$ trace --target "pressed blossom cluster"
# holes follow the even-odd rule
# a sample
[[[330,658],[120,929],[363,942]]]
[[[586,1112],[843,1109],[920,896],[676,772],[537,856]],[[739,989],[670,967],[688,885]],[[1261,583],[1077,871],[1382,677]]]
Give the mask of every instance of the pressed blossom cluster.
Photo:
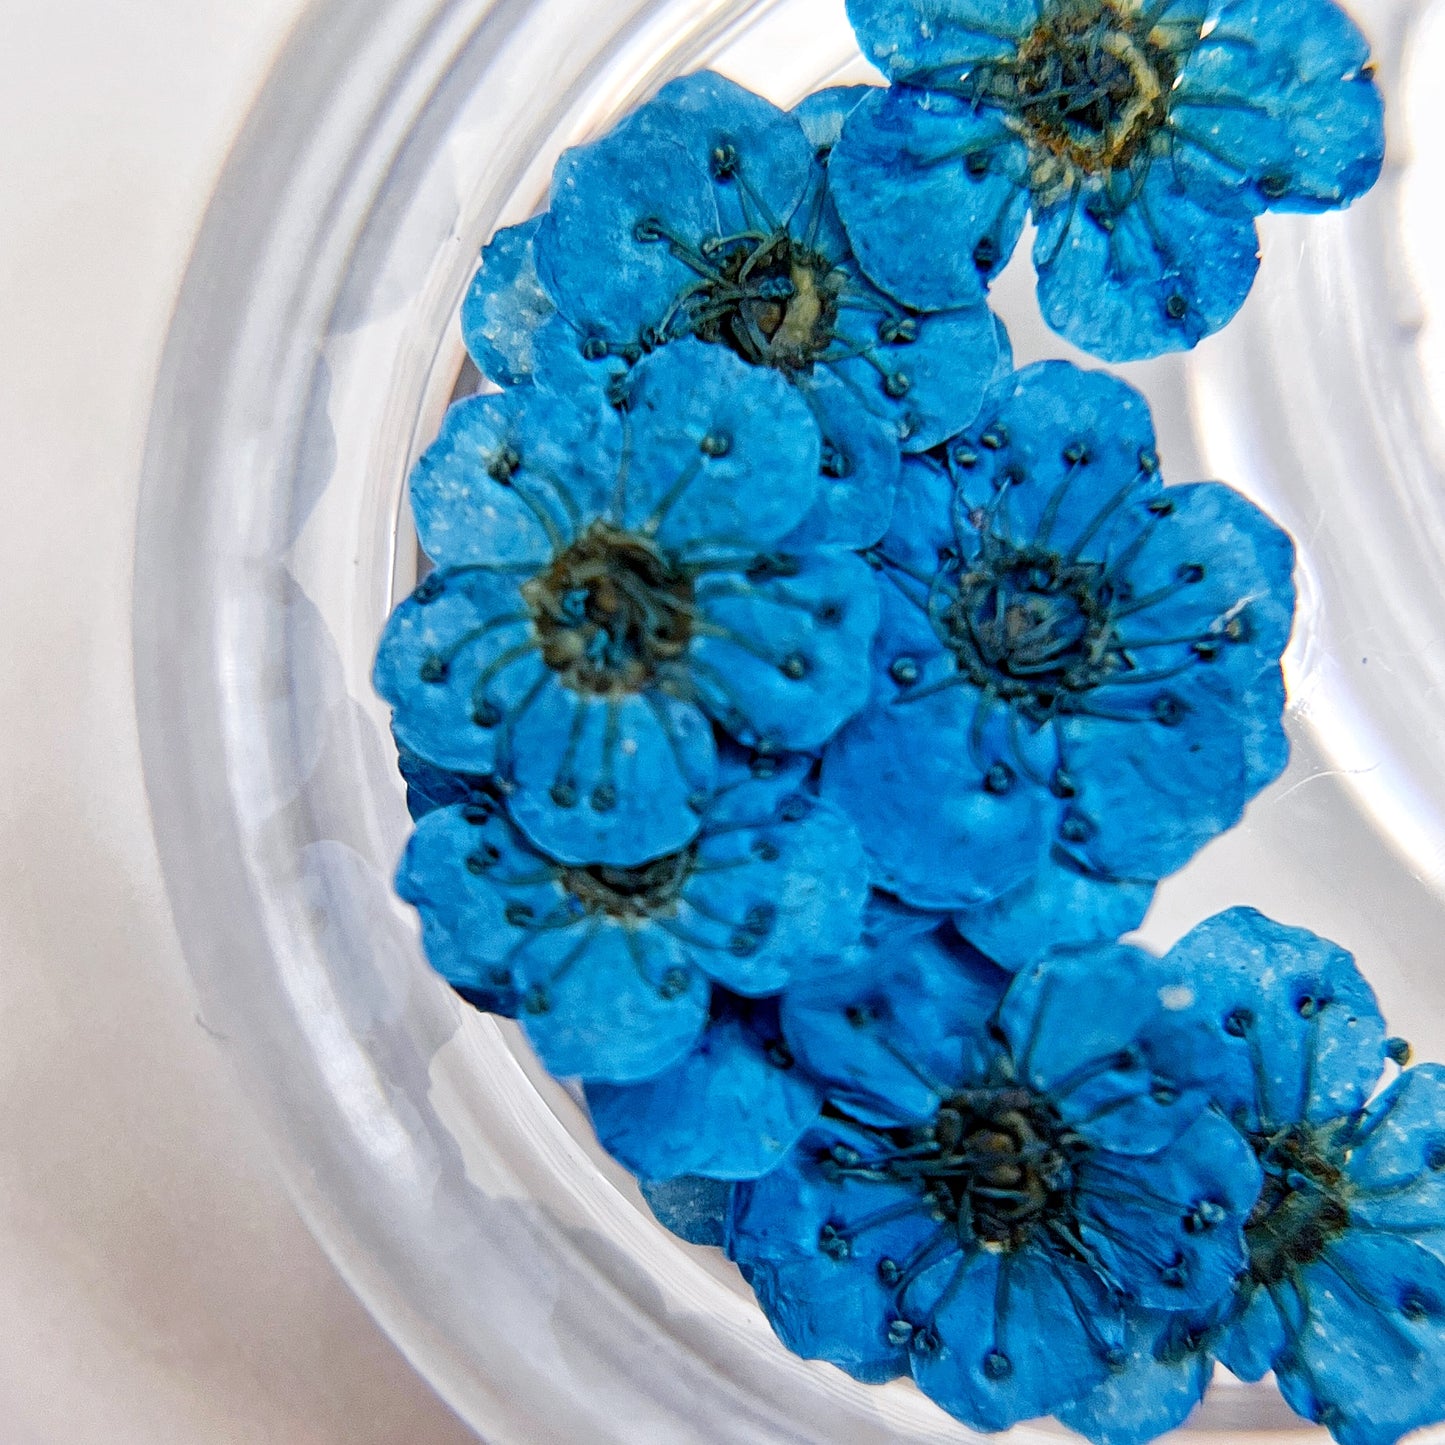
[[[1122,0],[859,0],[849,9],[866,53],[894,84],[822,90],[787,112],[714,73],[688,75],[556,165],[546,211],[492,237],[462,310],[463,334],[486,384],[454,405],[409,480],[425,575],[390,617],[375,660],[416,825],[396,873],[434,967],[469,1005],[516,1021],[549,1071],[580,1082],[599,1138],[679,1235],[729,1251],[785,1345],[875,1383],[905,1375],[959,1420],[989,1431],[1050,1413],[1104,1445],[1137,1445],[1183,1420],[1220,1360],[1248,1379],[1272,1370],[1291,1404],[1349,1445],[1381,1445],[1445,1412],[1428,1358],[1445,1323],[1445,1193],[1445,1100],[1432,1065],[1405,1071],[1376,1097],[1381,1071],[1407,1061],[1347,953],[1242,909],[1204,922],[1162,959],[1117,941],[1140,923],[1158,883],[1229,827],[1287,762],[1281,658],[1295,613],[1290,537],[1224,483],[1166,484],[1146,402],[1121,380],[1058,360],[1018,368],[985,292],[1033,210],[1041,306],[1054,329],[1106,359],[1189,347],[1233,315],[1254,276],[1257,213],[1345,204],[1380,168],[1380,105],[1359,33],[1328,0],[1312,0],[1305,32],[1267,3],[1138,6]]]

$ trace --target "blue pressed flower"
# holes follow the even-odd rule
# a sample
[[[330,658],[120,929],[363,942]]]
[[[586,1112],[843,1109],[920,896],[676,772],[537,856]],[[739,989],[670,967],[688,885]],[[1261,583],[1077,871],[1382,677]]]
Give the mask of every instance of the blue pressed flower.
[[[731,1192],[731,1185],[724,1181],[684,1175],[674,1179],[655,1181],[639,1180],[640,1191],[657,1220],[677,1236],[694,1245],[720,1247],[725,1244],[725,1224]]]
[[[506,386],[530,373],[560,390],[613,381],[641,356],[682,338],[697,337],[785,378],[805,401],[821,437],[822,490],[799,535],[851,547],[874,542],[885,528],[899,450],[928,447],[971,419],[1007,341],[982,303],[916,308],[902,305],[866,281],[854,261],[828,198],[827,156],[845,115],[864,88],[830,90],[811,97],[792,115],[717,75],[706,72],[677,79],[599,141],[565,152],[554,173],[549,211],[542,217],[498,234],[486,251],[463,318],[469,345],[483,371]]]
[[[1282,1392],[1296,1411],[1327,1426],[1341,1445],[1388,1445],[1408,1430],[1445,1419],[1445,1255],[1445,1068],[1428,1064],[1404,1070],[1380,1095],[1370,1099],[1388,1059],[1408,1061],[1404,1041],[1387,1038],[1373,995],[1345,950],[1307,931],[1275,923],[1248,909],[1234,909],[1204,923],[1178,944],[1169,957],[1189,969],[1201,1010],[1211,1023],[1201,1059],[1215,1072],[1214,1092],[1246,1133],[1263,1167],[1264,1187],[1245,1229],[1250,1261],[1232,1309],[1208,1345],[1234,1373],[1255,1380],[1272,1368]]]
[[[1016,976],[999,1003],[1006,977],[973,950],[937,934],[900,938],[855,972],[799,985],[784,998],[784,1033],[802,1060],[824,1077],[840,1072],[849,1111],[826,1114],[771,1174],[735,1187],[728,1242],[782,1340],[804,1356],[827,1359],[868,1381],[910,1372],[926,1394],[971,1426],[997,1430],[1065,1405],[1127,1363],[1126,1313],[1138,1309],[1197,1314],[1226,1294],[1245,1260],[1242,1224],[1259,1191],[1259,1170],[1248,1147],[1161,1045],[1174,1039],[1189,1002],[1177,968],[1126,948],[1055,956]]]
[[[420,911],[427,954],[436,970],[459,990],[510,992],[519,1000],[518,1017],[539,1055],[553,1074],[633,1084],[669,1070],[703,1096],[740,1078],[738,1104],[773,1102],[775,1093],[754,1078],[739,1031],[755,1042],[767,1024],[763,1015],[743,1030],[741,999],[727,1008],[714,1000],[714,986],[747,998],[773,994],[858,941],[867,888],[864,854],[847,822],[799,787],[796,771],[784,769],[769,777],[734,777],[703,806],[698,835],[682,848],[635,866],[564,863],[530,845],[501,808],[469,804],[438,809],[420,819],[398,870],[397,892]],[[727,1148],[718,1140],[655,1139],[650,1146],[685,1160],[673,1173],[704,1172],[686,1162],[688,1147]],[[734,1117],[733,1148],[742,1150],[749,1119]],[[707,1101],[675,1100],[679,1129],[687,1109]],[[799,1108],[790,1091],[774,1115]]]
[[[408,812],[414,821],[439,808],[468,803],[488,804],[496,801],[499,796],[493,780],[482,775],[461,775],[435,766],[404,747],[398,747],[398,769],[405,783]]]
[[[865,563],[846,553],[779,546],[816,497],[818,440],[805,404],[777,374],[748,367],[725,350],[685,341],[649,357],[632,371],[622,411],[593,395],[558,397],[533,386],[459,402],[411,476],[411,498],[422,545],[438,566],[393,613],[379,647],[376,688],[393,706],[398,743],[443,770],[495,776],[516,822],[535,844],[566,862],[635,865],[685,846],[695,835],[718,773],[711,719],[743,744],[765,752],[817,749],[865,702],[868,686],[867,649],[877,623],[877,589]]]
[[[1279,659],[1293,619],[1290,538],[1241,495],[1216,482],[1164,488],[1144,400],[1120,380],[1047,361],[1019,372],[989,393],[979,422],[940,452],[906,462],[891,530],[872,554],[883,579],[883,619],[873,651],[874,684],[869,706],[827,748],[822,789],[855,819],[876,862],[876,882],[916,906],[958,909],[958,928],[1004,966],[1017,967],[1050,943],[1111,939],[1140,922],[1155,881],[1180,867],[1202,844],[1237,820],[1247,800],[1282,770],[1287,756]]]
[[[1315,211],[1346,204],[1372,186],[1384,158],[1382,103],[1361,32],[1331,0],[1007,0],[850,0],[848,10],[864,52],[898,85],[869,97],[850,115],[830,165],[837,208],[863,270],[884,290],[912,306],[957,305],[978,298],[1008,259],[1030,210],[1037,228],[1033,252],[1041,308],[1050,326],[1080,347],[1113,361],[1190,347],[1226,323],[1246,298],[1258,263],[1254,216],[1267,209]]]

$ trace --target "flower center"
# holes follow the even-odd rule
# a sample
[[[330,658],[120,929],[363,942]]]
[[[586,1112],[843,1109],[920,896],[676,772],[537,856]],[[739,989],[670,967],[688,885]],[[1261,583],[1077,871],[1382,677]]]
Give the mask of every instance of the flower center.
[[[558,878],[566,891],[581,902],[588,913],[602,913],[614,918],[641,921],[672,910],[692,870],[696,855],[695,845],[634,867],[621,867],[601,864],[565,868]]]
[[[659,551],[650,539],[597,522],[521,588],[539,638],[543,659],[568,687],[581,693],[613,695],[640,691],[652,683],[660,669],[683,655],[693,635],[693,580]]]
[[[1260,1197],[1246,1222],[1245,1231],[1251,1279],[1264,1286],[1280,1283],[1298,1267],[1317,1259],[1332,1240],[1348,1229],[1349,1212],[1342,1196],[1343,1173],[1338,1161],[1329,1158],[1312,1132],[1301,1124],[1273,1134],[1254,1136],[1251,1141],[1265,1173]]]
[[[920,1181],[932,1204],[936,1216],[955,1225],[960,1243],[1002,1250],[1018,1249],[1052,1221],[1066,1219],[1071,1211],[1074,1177],[1072,1161],[1082,1147],[1045,1100],[1017,1087],[965,1090],[945,1101],[931,1125],[923,1129],[889,1131],[898,1150],[882,1167],[890,1176]]]
[[[724,344],[749,363],[791,371],[806,370],[829,348],[846,275],[822,255],[781,232],[765,238],[742,237],[714,243],[710,258],[718,271],[717,277],[700,282],[689,303],[692,333],[704,341]]]
[[[1096,175],[1127,164],[1166,121],[1170,93],[1178,73],[1178,59],[1126,0],[1065,0],[1046,14],[1020,47],[1011,78],[1004,83],[1025,135],[1031,142],[1079,171]]]
[[[977,685],[1042,716],[1054,711],[1067,694],[1083,692],[1101,683],[1122,662],[1111,614],[1111,593],[1101,563],[1068,560],[1042,548],[996,548],[972,564],[952,563],[935,582],[929,610],[937,633],[954,654],[958,667]]]

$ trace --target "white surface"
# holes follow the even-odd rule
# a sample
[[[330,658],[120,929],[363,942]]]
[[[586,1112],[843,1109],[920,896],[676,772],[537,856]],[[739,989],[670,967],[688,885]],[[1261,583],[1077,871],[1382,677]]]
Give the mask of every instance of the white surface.
[[[198,1018],[170,924],[149,831],[131,701],[130,605],[135,489],[152,380],[175,291],[215,173],[299,0],[0,0],[0,319],[0,468],[9,523],[0,532],[0,598],[5,664],[0,674],[0,880],[0,1441],[5,1445],[242,1445],[458,1445],[472,1438],[410,1370],[339,1281],[285,1200],[218,1041]]]

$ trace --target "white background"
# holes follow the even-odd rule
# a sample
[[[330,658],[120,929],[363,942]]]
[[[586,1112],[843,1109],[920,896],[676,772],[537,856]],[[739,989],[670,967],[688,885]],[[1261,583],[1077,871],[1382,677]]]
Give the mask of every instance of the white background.
[[[130,631],[135,490],[152,383],[171,308],[207,196],[257,86],[301,5],[298,0],[0,0],[0,496],[0,914],[0,1445],[459,1445],[472,1439],[384,1339],[314,1245],[286,1199],[223,1052],[199,1019],[170,923],[148,825],[132,705]]]

